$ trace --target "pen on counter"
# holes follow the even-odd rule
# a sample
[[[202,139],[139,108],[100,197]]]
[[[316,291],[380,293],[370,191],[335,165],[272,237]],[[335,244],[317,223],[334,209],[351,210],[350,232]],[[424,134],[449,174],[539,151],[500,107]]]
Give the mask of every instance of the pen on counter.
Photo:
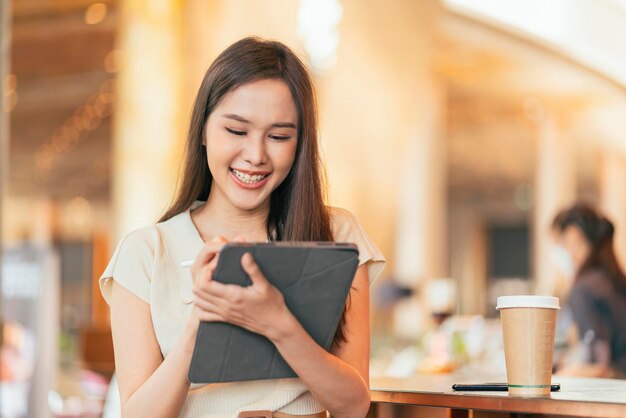
[[[187,268],[191,267],[194,262],[194,260],[186,260],[181,262],[181,267],[183,268]]]

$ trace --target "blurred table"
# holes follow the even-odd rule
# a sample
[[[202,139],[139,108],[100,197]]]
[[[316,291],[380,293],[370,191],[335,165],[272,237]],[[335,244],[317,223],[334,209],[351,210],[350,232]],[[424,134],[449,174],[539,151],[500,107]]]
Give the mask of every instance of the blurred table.
[[[552,392],[551,396],[546,398],[526,398],[509,396],[507,392],[456,392],[450,387],[455,383],[505,382],[506,378],[501,376],[461,373],[454,373],[445,375],[418,375],[407,378],[396,378],[380,377],[371,379],[372,409],[368,417],[409,416],[422,416],[416,412],[419,406],[441,407],[444,416],[457,418],[481,416],[474,411],[492,411],[500,414],[491,413],[487,416],[523,416],[527,414],[547,416],[598,417],[626,417],[626,380],[553,377],[552,382],[561,384],[561,392]],[[402,406],[403,413],[393,413],[394,409],[388,405]],[[407,413],[413,406],[416,414]]]

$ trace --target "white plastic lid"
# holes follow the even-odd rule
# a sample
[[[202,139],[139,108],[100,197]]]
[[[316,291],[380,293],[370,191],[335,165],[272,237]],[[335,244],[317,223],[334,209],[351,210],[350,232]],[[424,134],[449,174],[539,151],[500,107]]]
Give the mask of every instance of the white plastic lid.
[[[497,304],[496,309],[517,308],[535,308],[560,309],[558,297],[546,296],[522,295],[517,295],[515,296],[502,296],[497,298]]]

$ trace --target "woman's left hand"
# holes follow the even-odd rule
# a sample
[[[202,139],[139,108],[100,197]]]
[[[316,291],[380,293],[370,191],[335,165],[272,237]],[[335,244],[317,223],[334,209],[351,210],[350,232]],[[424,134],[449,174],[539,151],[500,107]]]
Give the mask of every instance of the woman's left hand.
[[[212,280],[197,284],[193,289],[196,296],[196,304],[204,310],[213,313],[215,317],[214,321],[224,321],[242,327],[250,331],[267,336],[271,340],[276,333],[284,329],[284,325],[291,315],[285,303],[282,293],[267,280],[250,253],[245,253],[241,259],[241,263],[244,270],[250,277],[252,284],[246,287],[232,284],[225,284]]]

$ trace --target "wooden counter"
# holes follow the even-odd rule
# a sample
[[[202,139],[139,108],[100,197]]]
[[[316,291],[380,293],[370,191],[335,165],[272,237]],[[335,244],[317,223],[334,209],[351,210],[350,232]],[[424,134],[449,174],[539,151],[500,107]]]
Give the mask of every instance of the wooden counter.
[[[554,392],[548,398],[526,398],[509,396],[507,392],[456,392],[451,389],[452,383],[479,383],[499,381],[506,381],[505,377],[490,376],[486,377],[459,373],[445,375],[419,375],[408,378],[371,378],[372,411],[369,416],[374,417],[401,416],[423,416],[418,414],[390,413],[389,405],[427,406],[442,408],[448,411],[440,416],[457,417],[475,417],[474,411],[497,411],[502,415],[492,414],[488,416],[509,416],[517,414],[533,414],[584,417],[626,417],[626,380],[553,377],[553,383],[561,383],[561,392]],[[405,406],[403,410],[411,409]]]

